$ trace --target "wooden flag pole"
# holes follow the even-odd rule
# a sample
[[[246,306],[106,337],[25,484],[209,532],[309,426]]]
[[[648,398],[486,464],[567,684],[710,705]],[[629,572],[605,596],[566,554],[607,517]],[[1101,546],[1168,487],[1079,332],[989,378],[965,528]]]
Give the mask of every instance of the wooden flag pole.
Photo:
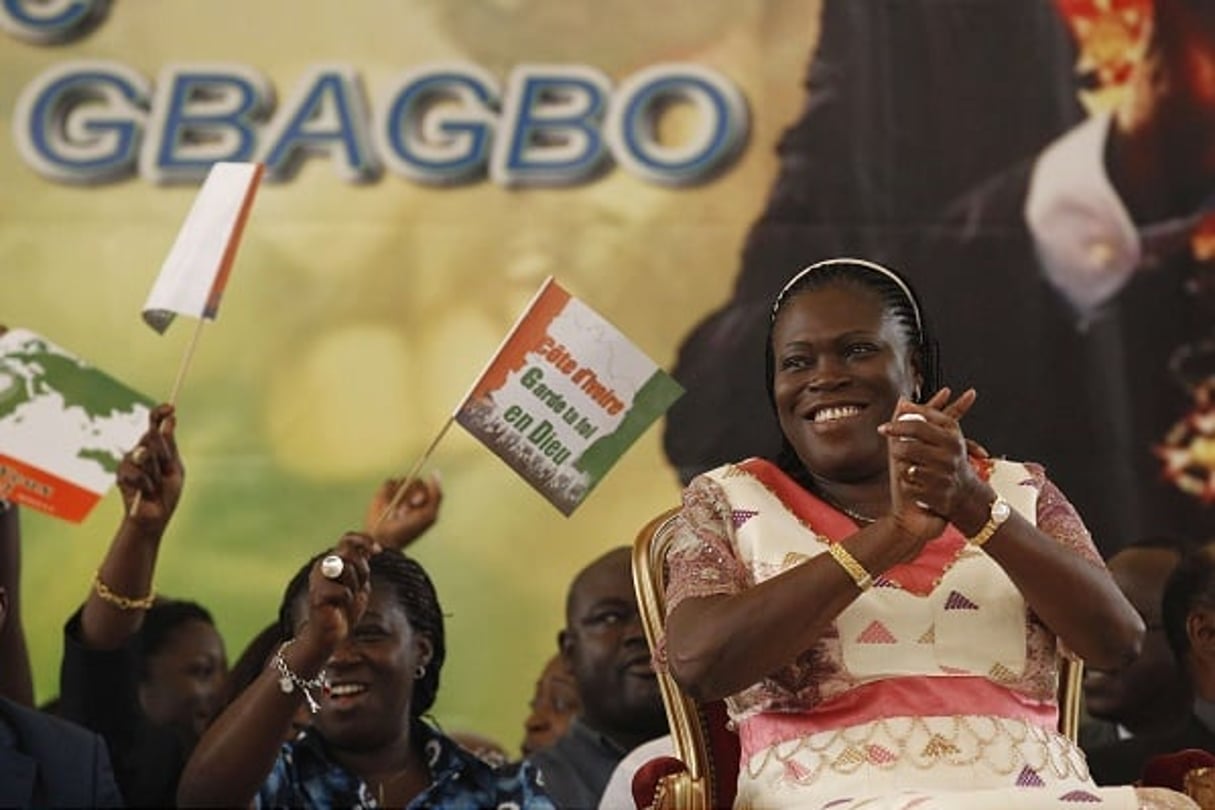
[[[460,399],[459,403],[443,425],[435,439],[418,460],[409,473],[396,489],[391,501],[375,520],[375,525],[371,527],[373,535],[383,521],[401,502],[401,498],[405,497],[405,491],[422,470],[422,466],[435,450],[439,443],[456,420],[456,416],[470,399],[477,386],[493,365],[493,361],[501,354],[503,349],[519,330],[519,324],[521,324],[544,293],[553,282],[553,276],[548,276],[532,296],[531,300],[515,320],[513,326],[499,345],[497,351],[493,352],[481,373],[477,375],[467,393]]]
[[[205,318],[199,318],[195,329],[189,342],[186,347],[175,381],[168,400],[168,404],[175,405],[186,374],[198,344],[203,327],[206,322]]]
[[[175,405],[187,372],[198,344],[205,322],[205,318],[198,318],[196,327],[186,347],[167,404]],[[135,516],[142,502],[142,491],[137,491],[128,514],[131,518]]]
[[[374,534],[386,517],[398,506],[411,482],[415,480],[422,467],[432,454],[455,420],[455,414],[449,417],[424,453],[415,463],[407,475],[398,486],[392,499],[379,516],[370,531]]]

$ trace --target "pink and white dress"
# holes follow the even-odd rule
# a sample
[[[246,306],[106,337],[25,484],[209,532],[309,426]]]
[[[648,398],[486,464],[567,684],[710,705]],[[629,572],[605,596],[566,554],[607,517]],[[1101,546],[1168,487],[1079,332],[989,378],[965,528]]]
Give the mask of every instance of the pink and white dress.
[[[827,633],[793,662],[726,700],[743,752],[735,807],[828,810],[1001,810],[1091,807],[1117,809],[1195,807],[1177,794],[1097,787],[1091,780],[1082,752],[1058,732],[1058,645],[1055,638],[1027,607],[1018,589],[994,560],[950,526],[913,561],[890,568],[838,616]],[[737,593],[820,554],[858,531],[853,520],[808,492],[768,461],[754,459],[701,475],[688,486],[669,557],[668,611],[689,597]],[[996,491],[1048,535],[1097,567],[1104,565],[1075,510],[1035,464],[975,462]]]

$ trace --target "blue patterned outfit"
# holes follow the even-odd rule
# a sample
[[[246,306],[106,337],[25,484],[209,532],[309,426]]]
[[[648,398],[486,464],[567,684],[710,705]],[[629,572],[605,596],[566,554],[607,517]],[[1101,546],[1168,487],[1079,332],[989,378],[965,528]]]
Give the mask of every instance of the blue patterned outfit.
[[[538,784],[536,770],[529,763],[519,763],[493,768],[427,724],[416,720],[412,730],[413,738],[419,741],[432,777],[432,783],[408,804],[406,808],[440,808],[444,810],[554,810],[554,805]],[[254,807],[335,807],[376,808],[380,806],[368,785],[357,776],[333,761],[318,733],[310,729],[297,739],[284,745],[270,773],[255,798]]]

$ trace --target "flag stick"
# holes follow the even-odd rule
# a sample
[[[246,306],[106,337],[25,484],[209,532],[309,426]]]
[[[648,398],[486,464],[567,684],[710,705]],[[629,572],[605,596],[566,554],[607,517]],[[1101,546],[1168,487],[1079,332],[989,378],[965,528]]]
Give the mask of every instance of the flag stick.
[[[544,281],[532,297],[502,341],[498,348],[491,356],[482,372],[474,380],[468,391],[461,400],[428,448],[398,487],[390,503],[382,512],[371,529],[373,534],[383,521],[398,505],[410,483],[414,480],[428,458],[456,419],[457,415],[470,398],[503,349],[515,335],[519,327],[546,290],[555,281],[550,274]]]
[[[206,318],[198,318],[196,327],[186,348],[168,401],[169,405],[175,405],[187,371],[197,346]]]
[[[455,414],[449,417],[424,453],[415,463],[410,471],[398,486],[391,501],[380,514],[375,523],[371,528],[373,534],[384,520],[399,504],[411,482],[415,480],[422,467],[432,454],[455,420]]]
[[[198,344],[203,327],[206,319],[200,317],[185,350],[167,404],[175,405],[186,374]],[[140,506],[142,499],[142,491],[137,490],[128,515],[134,518]]]

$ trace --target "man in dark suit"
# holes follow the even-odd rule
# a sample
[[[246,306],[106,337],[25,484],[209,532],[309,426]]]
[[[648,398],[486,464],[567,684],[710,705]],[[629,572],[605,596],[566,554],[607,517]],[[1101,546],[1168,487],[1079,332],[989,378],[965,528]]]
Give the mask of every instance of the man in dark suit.
[[[630,549],[621,546],[600,556],[577,574],[567,593],[566,626],[558,635],[559,652],[574,677],[582,707],[563,736],[527,757],[542,774],[544,787],[559,808],[596,808],[617,764],[635,747],[668,733],[666,715],[644,632],[632,579]]]
[[[0,697],[0,807],[121,807],[123,802],[112,773],[108,752],[101,737],[74,724],[20,705]],[[0,625],[4,621],[8,607],[8,593],[0,588]]]
[[[1163,599],[1163,620],[1170,647],[1189,676],[1195,696],[1192,713],[1185,724],[1174,730],[1156,735],[1135,737],[1093,752],[1088,759],[1095,782],[1102,785],[1129,784],[1141,778],[1144,766],[1153,756],[1198,748],[1215,754],[1215,542],[1209,542],[1184,558],[1170,578]]]

